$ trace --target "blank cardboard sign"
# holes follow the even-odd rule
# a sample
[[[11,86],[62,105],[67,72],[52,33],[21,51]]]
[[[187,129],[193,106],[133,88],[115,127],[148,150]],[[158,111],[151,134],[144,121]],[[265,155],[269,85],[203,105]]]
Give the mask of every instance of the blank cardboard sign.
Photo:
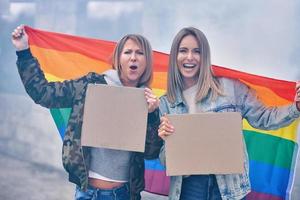
[[[82,130],[81,141],[82,146],[98,147],[121,150],[144,152],[147,123],[147,105],[143,89],[128,87],[120,87],[96,84],[90,84],[87,89],[84,110]]]
[[[175,129],[174,133],[166,139],[166,163],[167,175],[172,176],[181,175],[204,174],[223,174],[242,173],[244,170],[243,164],[244,158],[244,154],[242,130],[242,121],[240,113],[234,112],[225,112],[223,113],[206,113],[192,114],[170,115],[167,116]]]

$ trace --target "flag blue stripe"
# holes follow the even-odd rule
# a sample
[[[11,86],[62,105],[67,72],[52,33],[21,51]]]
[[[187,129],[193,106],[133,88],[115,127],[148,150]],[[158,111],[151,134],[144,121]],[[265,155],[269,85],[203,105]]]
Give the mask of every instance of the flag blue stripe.
[[[160,164],[160,163],[159,159],[156,159],[152,160],[145,160],[145,169],[148,170],[159,170],[161,171],[166,169]]]
[[[286,169],[287,168],[282,168],[268,164],[250,160],[250,178],[252,190],[256,192],[260,192],[269,194],[279,196],[283,198],[285,197],[288,184],[289,180],[290,170]]]

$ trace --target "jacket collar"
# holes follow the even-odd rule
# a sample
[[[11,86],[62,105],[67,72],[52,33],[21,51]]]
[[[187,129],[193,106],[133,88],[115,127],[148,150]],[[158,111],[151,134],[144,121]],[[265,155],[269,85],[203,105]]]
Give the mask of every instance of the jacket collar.
[[[178,87],[176,90],[176,96],[175,94],[176,97],[174,103],[171,103],[170,106],[174,108],[174,107],[178,106],[178,105],[183,103],[184,105],[185,103],[185,102],[183,98],[182,93]]]
[[[112,69],[106,71],[102,74],[104,74],[104,78],[106,81],[108,85],[117,86],[123,86],[121,82],[117,71]]]

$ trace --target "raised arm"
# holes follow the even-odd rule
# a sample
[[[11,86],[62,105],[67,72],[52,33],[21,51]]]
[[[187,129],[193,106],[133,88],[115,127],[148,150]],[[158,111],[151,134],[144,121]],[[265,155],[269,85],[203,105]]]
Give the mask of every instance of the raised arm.
[[[299,96],[295,98],[295,102],[289,105],[276,107],[277,106],[268,107],[263,104],[252,90],[245,85],[237,81],[235,84],[235,91],[237,91],[236,95],[241,102],[240,104],[242,108],[242,116],[247,119],[250,124],[255,128],[267,130],[277,129],[288,125],[294,121],[294,120],[300,116],[299,103]],[[297,91],[299,93],[299,85]]]
[[[26,33],[23,25],[16,28],[12,33],[12,42],[15,47],[17,51],[18,58],[17,63],[19,73],[22,81],[26,90],[29,95],[36,103],[48,108],[57,108],[72,107],[72,106],[77,95],[82,93],[86,87],[87,81],[87,77],[83,77],[79,79],[75,80],[71,80],[62,82],[48,82],[45,77],[43,72],[37,59],[33,57],[30,51],[28,43],[28,36]]]
[[[300,82],[299,80],[296,84],[296,91],[295,100],[298,111],[300,111]]]

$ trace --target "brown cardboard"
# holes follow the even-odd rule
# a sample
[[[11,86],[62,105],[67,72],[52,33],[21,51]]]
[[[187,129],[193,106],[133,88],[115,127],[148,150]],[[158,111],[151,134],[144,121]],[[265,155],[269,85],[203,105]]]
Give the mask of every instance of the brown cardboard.
[[[170,115],[167,116],[171,123],[174,127],[175,131],[172,135],[167,137],[166,142],[166,163],[167,175],[171,176],[180,175],[205,174],[223,174],[242,173],[244,170],[243,164],[244,156],[242,129],[242,121],[240,113],[234,112],[225,112],[223,113],[208,113],[192,114]]]
[[[145,147],[145,143],[147,123],[147,103],[144,94],[144,90],[139,88],[123,87],[110,86],[97,84],[90,84],[87,89],[84,110],[81,140],[81,145],[83,146],[98,147],[131,151],[144,152]]]

